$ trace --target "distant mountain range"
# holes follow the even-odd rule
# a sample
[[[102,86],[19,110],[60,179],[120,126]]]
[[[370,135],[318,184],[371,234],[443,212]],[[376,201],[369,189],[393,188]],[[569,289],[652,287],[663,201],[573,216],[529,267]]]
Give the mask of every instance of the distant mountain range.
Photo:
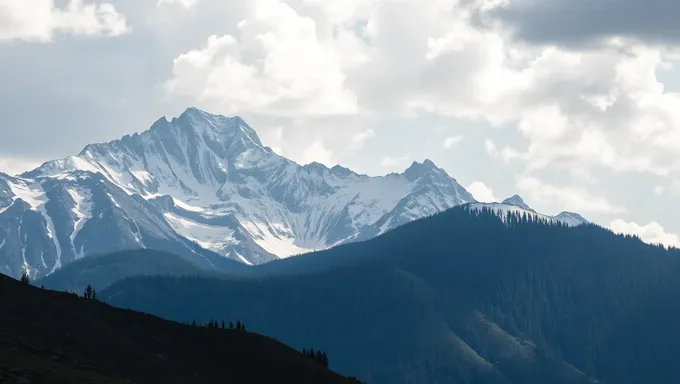
[[[255,265],[312,251],[372,238],[409,222],[464,204],[481,204],[443,170],[430,161],[414,162],[404,173],[375,177],[358,174],[340,166],[330,168],[318,163],[300,165],[279,155],[262,144],[256,132],[239,117],[224,117],[189,108],[177,118],[157,120],[147,131],[104,144],[89,144],[79,155],[45,163],[37,169],[15,176],[0,173],[0,272],[16,277],[26,270],[33,278],[45,276],[78,259],[122,250],[147,248],[174,253],[205,269],[228,270],[243,264]],[[520,210],[532,215],[538,215],[517,196],[494,206],[499,213]],[[576,225],[587,221],[576,214],[564,213],[552,219]]]

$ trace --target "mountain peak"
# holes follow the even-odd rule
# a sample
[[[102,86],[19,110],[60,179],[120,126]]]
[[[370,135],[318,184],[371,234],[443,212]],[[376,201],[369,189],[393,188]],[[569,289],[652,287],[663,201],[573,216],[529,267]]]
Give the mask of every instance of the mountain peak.
[[[193,132],[204,140],[214,150],[222,157],[227,156],[227,154],[237,154],[242,153],[249,149],[257,148],[264,149],[257,133],[240,116],[228,117],[221,115],[217,115],[206,112],[194,107],[189,107],[178,117],[173,119],[170,124],[188,132]]]
[[[355,174],[355,172],[354,172],[348,168],[338,165],[336,165],[331,168],[331,172],[339,176],[343,177]]]
[[[516,194],[502,201],[502,204],[511,205],[523,208],[531,211],[535,211],[533,209],[529,207],[519,195]]]
[[[555,217],[561,221],[570,225],[576,226],[578,225],[590,223],[581,214],[565,211]]]
[[[412,164],[403,174],[409,181],[414,181],[428,172],[434,170],[436,171],[440,169],[429,159],[425,159],[422,163],[415,161]]]
[[[329,170],[329,168],[323,164],[316,161],[314,161],[310,163],[303,166],[303,168],[311,172],[313,172],[318,174],[322,174],[325,172]]]
[[[215,116],[205,111],[204,111],[192,106],[193,107],[188,107],[180,116],[180,117],[185,116]]]

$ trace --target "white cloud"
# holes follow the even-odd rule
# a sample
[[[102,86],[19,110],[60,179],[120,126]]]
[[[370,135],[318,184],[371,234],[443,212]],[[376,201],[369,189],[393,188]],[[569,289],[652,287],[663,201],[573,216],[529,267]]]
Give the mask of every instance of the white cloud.
[[[584,213],[619,213],[626,212],[625,208],[615,205],[604,197],[591,195],[588,191],[582,188],[568,187],[559,187],[552,185],[543,183],[537,179],[532,177],[520,177],[517,182],[517,188],[521,190],[523,194],[529,195],[529,200],[558,207],[562,210]]]
[[[483,182],[474,181],[466,188],[473,196],[477,201],[482,202],[497,202],[499,201],[495,196],[491,188],[486,186]]]
[[[526,140],[526,148],[508,148],[503,151],[505,161],[520,160],[532,171],[550,166],[602,166],[620,172],[645,172],[661,175],[680,170],[680,160],[677,155],[680,144],[680,94],[665,91],[655,72],[665,64],[671,52],[657,46],[647,46],[635,40],[613,39],[605,42],[597,49],[580,50],[573,48],[532,46],[514,41],[508,31],[492,23],[480,28],[471,15],[483,15],[502,2],[444,2],[436,0],[425,0],[421,2],[381,2],[368,13],[344,10],[345,19],[366,21],[363,50],[368,58],[355,71],[348,71],[348,83],[357,96],[360,111],[374,113],[407,114],[422,110],[439,115],[487,120],[491,123],[517,127]]]
[[[284,156],[285,154],[281,146],[286,144],[283,139],[283,126],[277,126],[272,129],[267,130],[264,137],[264,145],[270,147],[273,151],[279,155]]]
[[[665,190],[666,189],[662,186],[658,185],[654,187],[654,194],[657,196],[661,196],[664,194]]]
[[[495,156],[497,153],[496,145],[492,140],[487,138],[485,141],[484,145],[486,153],[491,156]]]
[[[15,157],[9,158],[4,157],[0,157],[0,172],[2,172],[13,176],[35,168],[40,165],[39,161],[28,159],[23,159]]]
[[[353,52],[343,52],[336,39],[321,39],[317,33],[315,19],[301,15],[286,3],[277,1],[256,0],[253,16],[239,23],[241,35],[238,40],[232,35],[210,36],[204,47],[182,54],[174,60],[173,77],[165,86],[170,95],[190,97],[199,102],[213,105],[221,111],[232,113],[246,111],[282,116],[355,114],[358,110],[356,95],[345,87],[346,77],[341,64]],[[353,38],[346,32],[347,39]]]
[[[81,0],[70,0],[65,8],[56,8],[53,0],[0,0],[0,41],[7,40],[21,40],[47,42],[52,41],[55,32],[61,32],[79,36],[119,36],[131,30],[126,21],[125,17],[119,13],[111,3],[85,3]]]
[[[313,162],[317,162],[325,165],[330,167],[337,163],[333,158],[333,152],[325,147],[323,141],[314,141],[312,145],[303,150],[302,155],[302,163],[307,164]]]
[[[443,146],[445,149],[451,149],[463,140],[463,136],[461,135],[455,135],[457,136],[446,137],[444,141]]]
[[[358,150],[363,148],[367,140],[371,139],[376,137],[376,133],[373,129],[369,129],[358,133],[353,136],[352,141],[350,145],[350,149],[354,150]]]
[[[460,1],[424,0],[420,2],[378,0],[331,2],[316,0],[303,0],[284,3],[277,0],[256,0],[253,14],[240,25],[240,36],[211,37],[207,45],[178,57],[175,61],[173,78],[167,85],[171,94],[187,96],[228,113],[243,110],[282,116],[353,114],[376,116],[413,116],[423,111],[437,115],[475,119],[506,127],[515,127],[524,138],[525,146],[510,147],[490,140],[484,145],[488,153],[525,165],[529,172],[555,166],[566,169],[603,167],[622,172],[646,172],[664,176],[680,169],[680,94],[665,91],[655,72],[669,61],[671,52],[657,46],[646,46],[637,40],[609,39],[596,49],[581,50],[554,46],[532,46],[516,41],[502,25],[491,23],[482,28],[477,21],[504,1]]]
[[[562,165],[568,168],[578,166],[602,166],[621,172],[645,172],[663,176],[680,169],[677,153],[680,134],[680,95],[666,92],[656,78],[655,72],[662,64],[662,51],[630,43],[623,47],[612,44],[599,50],[577,52],[554,48],[545,49],[522,73],[526,86],[512,90],[503,100],[521,100],[511,108],[509,103],[502,103],[493,109],[505,112],[496,118],[518,122],[519,130],[529,143],[526,150],[508,149],[506,159],[519,159],[526,162],[530,170],[542,169],[554,165]]]
[[[398,166],[405,166],[408,162],[410,158],[410,155],[406,155],[398,158],[387,156],[382,157],[379,163],[379,167],[384,168],[395,168]]]
[[[662,244],[667,246],[680,247],[680,239],[678,235],[666,232],[659,222],[654,221],[646,225],[640,225],[634,222],[627,222],[621,219],[617,219],[609,223],[609,228],[616,233],[637,235],[644,241],[651,244]]]

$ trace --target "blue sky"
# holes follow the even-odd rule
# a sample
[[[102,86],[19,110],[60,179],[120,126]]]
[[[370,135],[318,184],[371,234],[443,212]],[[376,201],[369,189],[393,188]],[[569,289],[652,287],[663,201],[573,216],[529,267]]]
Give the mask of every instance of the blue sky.
[[[264,143],[298,162],[336,163],[373,175],[403,170],[414,160],[432,159],[481,200],[500,200],[518,192],[533,208],[551,215],[569,209],[616,231],[636,233],[648,241],[680,246],[680,93],[680,27],[670,15],[680,14],[680,4],[668,0],[591,2],[583,0],[340,0],[115,0],[93,2],[89,0],[0,0],[0,113],[0,170],[13,174],[48,160],[78,153],[88,143],[105,141],[146,129],[161,116],[175,116],[191,105],[215,113],[242,116],[259,134]]]

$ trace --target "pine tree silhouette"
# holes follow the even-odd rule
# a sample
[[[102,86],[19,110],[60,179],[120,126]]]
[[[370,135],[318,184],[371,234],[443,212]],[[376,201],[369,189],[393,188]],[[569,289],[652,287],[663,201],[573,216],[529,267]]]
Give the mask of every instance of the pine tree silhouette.
[[[96,294],[94,290],[91,285],[88,284],[88,285],[83,294],[83,298],[88,299],[86,300],[94,299],[96,296]]]

